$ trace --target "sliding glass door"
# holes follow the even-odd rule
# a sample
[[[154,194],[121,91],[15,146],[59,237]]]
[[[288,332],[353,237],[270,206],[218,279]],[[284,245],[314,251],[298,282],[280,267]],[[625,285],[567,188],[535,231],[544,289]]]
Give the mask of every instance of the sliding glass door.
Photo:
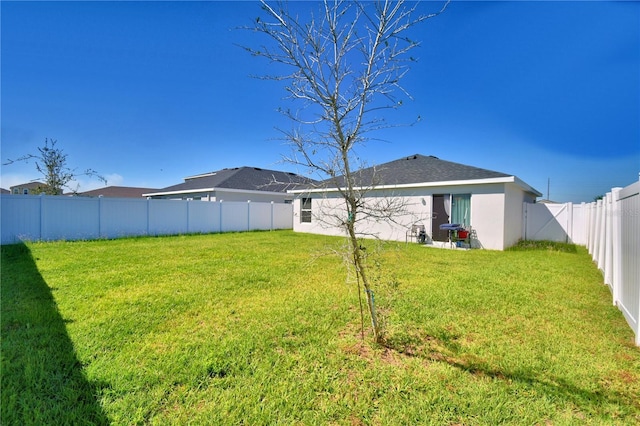
[[[470,223],[470,194],[453,194],[451,197],[451,223],[455,224],[459,224],[465,227],[469,227]]]

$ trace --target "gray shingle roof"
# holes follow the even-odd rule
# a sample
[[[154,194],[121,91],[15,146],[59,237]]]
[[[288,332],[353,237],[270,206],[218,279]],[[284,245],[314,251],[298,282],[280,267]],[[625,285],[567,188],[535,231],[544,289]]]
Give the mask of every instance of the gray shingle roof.
[[[354,173],[356,184],[366,186],[374,184],[378,186],[383,185],[396,185],[453,181],[486,179],[508,177],[513,176],[503,173],[443,160],[433,156],[427,156],[416,154],[376,166],[363,169]],[[330,180],[325,181],[327,186],[344,185],[344,177],[340,177],[334,182]]]
[[[208,173],[186,178],[184,183],[171,186],[155,191],[159,193],[174,192],[193,192],[198,190],[216,188],[273,192],[284,192],[314,182],[310,179],[293,173],[264,169],[253,167],[240,167],[236,168],[227,168],[214,172]]]
[[[106,197],[131,198],[141,198],[145,193],[154,192],[158,190],[154,188],[133,187],[117,186],[109,186],[93,190],[81,192],[77,195],[91,197],[97,197],[101,196]]]

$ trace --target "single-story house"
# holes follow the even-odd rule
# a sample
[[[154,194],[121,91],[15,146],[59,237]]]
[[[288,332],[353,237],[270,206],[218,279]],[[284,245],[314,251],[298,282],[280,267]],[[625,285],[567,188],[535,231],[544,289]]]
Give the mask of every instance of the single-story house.
[[[133,187],[117,186],[105,186],[107,187],[81,192],[73,195],[88,197],[98,197],[121,198],[142,198],[144,194],[158,190],[154,188]]]
[[[185,178],[183,183],[142,194],[146,197],[156,199],[199,200],[208,201],[239,201],[292,203],[294,196],[286,191],[313,183],[313,180],[293,173],[245,166],[246,167],[227,168],[213,172],[201,174]]]
[[[542,194],[515,176],[503,173],[443,160],[436,157],[416,154],[383,164],[357,171],[355,175],[361,189],[366,192],[363,201],[371,205],[390,200],[403,208],[392,220],[367,220],[357,223],[356,228],[361,235],[370,235],[387,240],[406,241],[408,231],[414,224],[424,226],[427,243],[444,246],[449,239],[449,231],[440,229],[441,224],[459,224],[470,230],[472,247],[502,250],[514,244],[521,238],[523,222],[523,202],[532,203]],[[326,215],[335,216],[336,212],[344,211],[344,202],[336,189],[344,186],[344,178],[332,179],[311,187],[295,189],[289,192],[295,195],[294,206],[294,231],[335,235],[344,235],[344,230],[326,220]]]
[[[12,193],[8,190],[3,188],[0,188],[0,194],[10,194]]]

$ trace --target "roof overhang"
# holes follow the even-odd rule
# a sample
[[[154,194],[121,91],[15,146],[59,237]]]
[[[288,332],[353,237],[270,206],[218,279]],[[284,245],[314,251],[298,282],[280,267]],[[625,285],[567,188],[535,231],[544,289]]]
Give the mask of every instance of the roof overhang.
[[[286,195],[288,194],[284,192],[270,191],[248,190],[229,188],[214,187],[210,188],[200,188],[174,191],[158,192],[142,194],[143,197],[162,196],[174,195],[217,192],[232,193],[259,194],[263,194]]]
[[[514,183],[520,187],[526,192],[532,193],[537,196],[542,196],[542,194],[515,176],[508,176],[506,177],[481,179],[448,181],[428,182],[412,183],[408,184],[386,185],[382,185],[367,187],[357,187],[356,190],[373,190],[406,189],[432,187],[455,186],[493,184],[499,184]],[[338,188],[313,188],[289,190],[288,192],[294,194],[321,193],[326,192],[338,192]]]
[[[203,188],[199,189],[175,191],[156,192],[141,194],[145,197],[158,196],[175,195],[184,194],[201,193],[212,192],[216,191],[216,188]]]

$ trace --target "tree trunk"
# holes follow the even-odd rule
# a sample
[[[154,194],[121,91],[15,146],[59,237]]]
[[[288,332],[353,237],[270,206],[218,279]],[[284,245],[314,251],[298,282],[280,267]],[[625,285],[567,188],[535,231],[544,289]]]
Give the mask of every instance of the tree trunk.
[[[351,244],[351,248],[353,256],[353,265],[355,268],[357,276],[362,280],[370,318],[372,327],[374,341],[377,343],[381,343],[383,337],[377,317],[375,306],[374,294],[369,282],[366,267],[362,250],[359,244],[355,231],[354,220],[349,220],[347,227]],[[350,219],[356,219],[354,217]]]

